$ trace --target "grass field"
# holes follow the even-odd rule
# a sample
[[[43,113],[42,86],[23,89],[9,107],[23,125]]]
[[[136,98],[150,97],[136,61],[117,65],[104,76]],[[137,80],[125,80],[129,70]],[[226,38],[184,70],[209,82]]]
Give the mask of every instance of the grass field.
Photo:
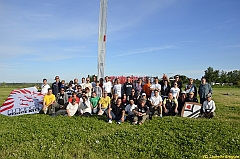
[[[193,119],[177,117],[165,117],[161,119],[156,117],[140,126],[137,125],[133,126],[128,121],[120,125],[114,124],[108,124],[105,117],[94,116],[90,118],[76,117],[66,117],[60,116],[53,118],[47,115],[38,114],[34,115],[26,115],[14,117],[9,117],[0,115],[0,158],[70,158],[187,158],[226,157],[225,155],[232,157],[240,157],[240,88],[214,88],[213,100],[215,101],[217,109],[215,118],[211,119]],[[0,88],[0,104],[2,104],[10,92],[14,88]],[[229,93],[234,95],[222,95]]]

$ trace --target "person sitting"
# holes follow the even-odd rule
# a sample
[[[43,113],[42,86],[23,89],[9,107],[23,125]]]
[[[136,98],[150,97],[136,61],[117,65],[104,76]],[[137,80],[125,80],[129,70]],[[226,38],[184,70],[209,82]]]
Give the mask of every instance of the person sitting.
[[[91,98],[91,92],[89,87],[87,87],[85,88],[86,96],[89,98]]]
[[[92,112],[93,114],[97,114],[98,110],[98,104],[100,99],[101,98],[97,96],[95,92],[92,92],[92,98],[91,96],[90,101],[92,108]]]
[[[212,99],[211,96],[212,98],[211,94],[209,94],[206,96],[207,100],[203,102],[203,107],[202,105],[203,111],[203,117],[207,118],[211,118],[215,116],[215,110],[216,108],[215,103]]]
[[[70,102],[69,102],[65,110],[59,110],[54,114],[52,115],[54,116],[63,115],[67,116],[66,115],[70,117],[76,114],[77,111],[79,106],[77,105],[79,104],[77,104],[75,99],[74,99]]]
[[[68,100],[68,102],[72,102],[72,99],[76,99],[76,103],[79,104],[80,104],[80,100],[77,96],[77,93],[75,92],[73,92],[72,95]]]
[[[47,114],[52,114],[52,110],[49,109],[50,108],[52,109],[52,105],[55,101],[56,100],[55,96],[52,92],[52,88],[48,88],[48,92],[47,93],[44,97],[43,102],[43,109],[42,109],[44,113],[45,114],[49,113]]]
[[[163,102],[163,106],[164,112],[166,116],[175,116],[178,112],[178,100],[177,102],[176,98],[173,98],[173,94],[171,93],[169,93],[168,95],[168,99],[167,97]]]
[[[90,101],[89,101],[87,96],[85,95],[86,96],[82,96],[83,101],[79,106],[80,115],[87,117],[91,115],[92,109]]]
[[[162,117],[162,99],[160,95],[159,96],[159,91],[161,90],[156,89],[155,91],[154,89],[154,94],[150,99],[151,104],[150,109],[150,120],[152,116],[156,115]]]
[[[127,118],[128,120],[133,121],[134,115],[133,110],[138,106],[134,104],[134,101],[131,97],[129,100],[129,104],[126,106],[125,111],[128,115]]]
[[[107,112],[105,112],[107,109],[109,107],[111,103],[110,104],[111,100],[110,102],[110,97],[108,96],[108,92],[106,91],[104,91],[103,97],[100,98],[99,105],[99,110],[98,115],[103,115],[104,113],[104,111],[107,115]]]
[[[53,107],[52,111],[53,115],[56,111],[56,109],[65,109],[68,104],[68,96],[66,92],[64,92],[64,88],[61,88],[60,91],[61,92],[57,94],[56,101],[57,102],[53,103],[52,107]]]
[[[61,88],[65,89],[63,90],[66,91],[67,87],[65,84],[65,80],[62,80],[61,83],[60,88]]]
[[[117,102],[118,97],[119,98],[118,94],[114,94],[112,99],[111,100],[111,104],[116,104]]]
[[[189,91],[188,96],[185,101],[186,102],[194,102],[198,103],[198,98],[197,100],[196,96],[193,95],[196,93],[192,92],[190,92]]]
[[[180,97],[178,99],[178,112],[181,113],[182,112],[182,108],[184,107],[186,100],[186,92],[184,91],[182,91]]]
[[[141,100],[140,98],[140,102],[137,106],[133,111],[134,115],[134,118],[132,124],[134,125],[138,123],[140,124],[138,125],[142,125],[149,117],[149,108],[147,107],[145,99],[142,98]]]
[[[129,101],[127,99],[127,95],[125,94],[123,94],[122,99],[122,103],[124,106],[125,108],[129,103]]]
[[[151,101],[150,101],[148,97],[147,99],[146,93],[142,93],[142,94],[141,98],[138,99],[138,101],[137,105],[141,103],[141,99],[143,99],[145,100],[145,103],[148,107],[148,109],[151,105]]]
[[[112,120],[116,120],[117,124],[121,124],[119,123],[124,122],[125,118],[125,109],[121,102],[121,98],[118,98],[117,103],[118,104],[114,104],[109,107],[108,112],[108,123],[112,123]]]
[[[136,94],[134,87],[131,91],[131,96],[130,94],[129,99],[133,99],[134,100],[134,104],[137,104],[139,96],[137,92]]]

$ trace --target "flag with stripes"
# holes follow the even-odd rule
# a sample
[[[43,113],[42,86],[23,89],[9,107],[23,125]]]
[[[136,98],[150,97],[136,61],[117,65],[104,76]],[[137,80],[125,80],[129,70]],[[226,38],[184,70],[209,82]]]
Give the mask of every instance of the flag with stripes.
[[[182,117],[197,118],[199,116],[201,108],[201,104],[193,102],[186,102],[182,110],[181,115]]]
[[[43,99],[44,95],[39,92],[38,91],[36,87],[28,87],[30,88],[26,88],[14,90],[11,92],[9,96],[0,108],[0,114],[2,114],[8,116],[15,116],[27,114],[32,114],[39,113],[43,106]]]

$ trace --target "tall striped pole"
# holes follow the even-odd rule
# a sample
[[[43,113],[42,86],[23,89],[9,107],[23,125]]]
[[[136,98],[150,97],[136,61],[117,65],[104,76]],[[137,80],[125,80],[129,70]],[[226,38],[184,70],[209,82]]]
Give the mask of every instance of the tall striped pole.
[[[98,50],[98,79],[103,78],[104,78],[105,65],[106,47],[106,39],[107,21],[107,6],[108,0],[100,0],[100,8],[99,25],[99,29]]]

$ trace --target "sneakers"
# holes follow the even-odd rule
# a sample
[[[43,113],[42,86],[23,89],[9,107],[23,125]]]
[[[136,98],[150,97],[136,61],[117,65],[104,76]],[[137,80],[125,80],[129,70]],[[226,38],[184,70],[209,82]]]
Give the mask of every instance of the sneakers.
[[[118,122],[115,123],[120,124],[122,123],[118,121]]]
[[[137,121],[133,121],[132,124],[135,125],[137,124]]]
[[[111,124],[112,122],[112,120],[110,120],[107,122]]]
[[[139,125],[142,125],[144,123],[140,122],[139,121]]]
[[[161,117],[159,118],[162,118],[162,114],[158,115]]]

